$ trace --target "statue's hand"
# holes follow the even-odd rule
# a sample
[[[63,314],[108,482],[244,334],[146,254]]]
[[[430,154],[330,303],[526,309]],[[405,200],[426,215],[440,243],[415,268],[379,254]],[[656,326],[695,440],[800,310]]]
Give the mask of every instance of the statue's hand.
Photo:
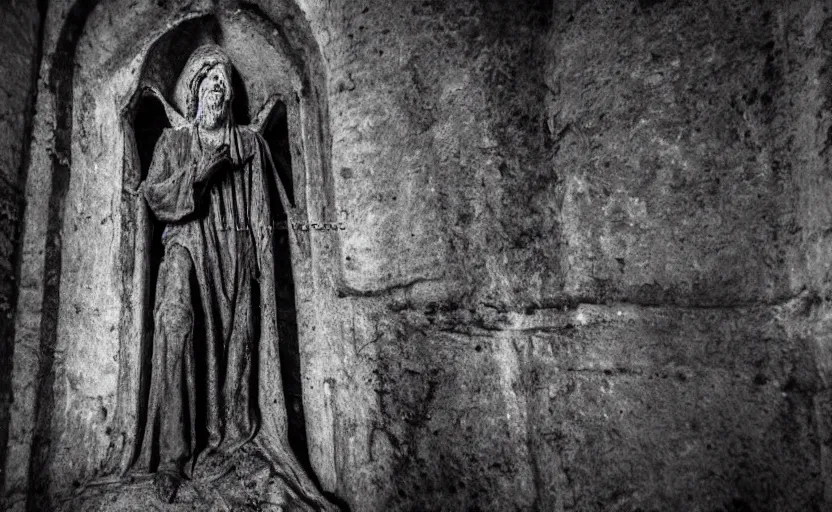
[[[223,143],[216,147],[211,153],[209,160],[213,162],[230,161],[229,147],[227,143]]]
[[[212,150],[202,161],[206,162],[202,171],[200,174],[198,181],[206,181],[212,177],[217,172],[223,168],[226,164],[230,164],[231,160],[229,152],[229,147],[226,143],[221,145]]]

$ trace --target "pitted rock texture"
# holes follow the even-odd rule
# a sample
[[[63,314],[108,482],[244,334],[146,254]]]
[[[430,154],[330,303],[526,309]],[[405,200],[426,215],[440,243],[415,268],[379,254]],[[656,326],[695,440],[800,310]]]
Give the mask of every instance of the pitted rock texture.
[[[378,367],[375,383],[381,417],[370,434],[371,459],[392,452],[392,473],[398,475],[381,510],[517,509],[526,510],[752,510],[809,510],[822,500],[821,424],[816,406],[821,385],[804,332],[795,326],[810,326],[818,313],[809,301],[784,306],[728,309],[650,308],[628,305],[582,306],[572,309],[477,314],[467,311],[403,312],[382,322],[376,340]],[[346,419],[340,430],[349,432]]]
[[[297,128],[324,141],[319,148],[308,139],[292,165],[324,160],[322,174],[300,165],[295,192],[310,222],[342,222],[345,230],[298,232],[294,252],[300,364],[310,463],[323,488],[354,510],[690,510],[822,510],[829,509],[832,353],[830,287],[832,280],[832,179],[829,135],[832,124],[832,11],[820,0],[650,1],[539,2],[386,0],[260,1],[245,6],[308,44],[293,55],[309,66],[305,91],[315,91],[321,115]],[[60,298],[60,351],[51,392],[60,406],[21,423],[40,434],[41,458],[28,458],[26,441],[9,443],[21,461],[42,472],[15,477],[15,495],[62,496],[77,478],[81,489],[95,482],[107,450],[118,450],[120,432],[108,430],[117,406],[117,392],[120,261],[114,256],[121,194],[119,177],[89,170],[117,168],[121,144],[97,142],[120,129],[103,78],[121,89],[140,64],[116,66],[118,75],[85,75],[83,70],[108,69],[104,46],[84,43],[74,92],[73,164],[63,245],[46,247],[65,259]],[[132,5],[118,14],[136,16],[128,24],[103,2],[92,12],[83,34],[111,34],[112,23],[132,26],[116,48],[129,48],[139,27],[164,33],[164,20],[214,6],[212,2],[169,2]],[[44,246],[43,218],[53,192],[43,182],[50,158],[51,101],[43,100],[30,170],[32,216],[25,232]],[[53,67],[69,5],[68,0],[50,10],[44,68]],[[26,282],[55,284],[54,271],[23,261]],[[28,301],[17,317],[26,325],[41,317],[37,304]],[[38,332],[29,329],[19,343],[30,350]],[[30,372],[20,375],[19,388],[32,389]]]
[[[325,24],[322,52],[329,65],[329,101],[333,149],[332,170],[338,213],[345,217],[348,229],[340,237],[345,292],[376,293],[411,284],[417,301],[446,300],[503,303],[538,301],[561,290],[559,210],[560,198],[557,173],[549,164],[544,99],[545,44],[552,9],[546,3],[524,1],[510,7],[499,2],[381,2],[336,3],[328,13],[309,6],[313,26]]]
[[[17,279],[17,264],[20,246],[20,232],[22,228],[23,196],[24,182],[22,178],[24,161],[28,146],[35,88],[39,46],[39,32],[41,17],[37,2],[4,2],[0,7],[0,95],[0,466],[5,464],[9,427],[9,405],[12,399],[10,378],[11,374],[13,343],[14,309],[19,285]],[[0,487],[6,479],[0,474]]]
[[[32,95],[35,88],[34,78],[37,59],[40,18],[37,2],[4,2],[0,9],[3,21],[0,25],[0,134],[0,173],[8,182],[20,186],[21,160],[29,141],[24,139],[29,125]]]
[[[794,116],[789,107],[793,90],[784,86],[790,31],[783,26],[794,15],[769,2],[597,2],[586,2],[576,9],[559,9],[552,37],[554,63],[548,76],[550,125],[559,142],[553,165],[563,173],[565,199],[561,213],[564,227],[567,291],[602,300],[626,300],[650,304],[672,303],[714,305],[772,300],[793,295],[796,286],[789,278],[794,259],[795,231],[787,228],[794,215],[794,193],[787,151]]]

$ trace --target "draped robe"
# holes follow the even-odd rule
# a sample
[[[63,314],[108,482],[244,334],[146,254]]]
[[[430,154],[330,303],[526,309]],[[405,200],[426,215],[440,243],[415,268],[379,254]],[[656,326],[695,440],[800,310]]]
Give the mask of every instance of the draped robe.
[[[284,398],[281,385],[276,318],[271,204],[269,179],[276,179],[267,146],[259,134],[248,128],[227,123],[225,140],[230,147],[231,162],[207,181],[199,181],[205,162],[198,132],[194,125],[164,131],[158,142],[143,189],[148,205],[157,218],[167,224],[163,236],[165,252],[157,284],[149,398],[147,404],[143,440],[133,467],[146,471],[166,470],[165,465],[176,465],[188,475],[200,453],[231,452],[257,435],[258,443],[283,479],[300,494],[328,509],[288,447]],[[183,288],[172,295],[182,299],[178,303],[167,301],[169,283]],[[167,259],[176,255],[185,265],[166,265]]]

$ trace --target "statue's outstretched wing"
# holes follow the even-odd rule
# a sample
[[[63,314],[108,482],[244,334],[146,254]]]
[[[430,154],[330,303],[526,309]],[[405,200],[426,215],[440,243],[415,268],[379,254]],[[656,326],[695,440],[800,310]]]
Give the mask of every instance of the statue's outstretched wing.
[[[269,119],[273,112],[275,105],[279,102],[279,97],[276,95],[271,95],[266,101],[252,120],[251,124],[251,128],[262,135],[264,135],[267,128]]]
[[[278,95],[271,95],[253,118],[250,127],[259,137],[264,146],[267,159],[274,174],[275,185],[280,196],[287,214],[291,218],[294,213],[294,198],[292,194],[292,174],[288,150],[283,151],[280,144],[275,139],[274,129],[280,118],[283,118],[285,133],[285,106],[281,103]],[[284,180],[289,185],[284,187]]]
[[[187,120],[169,103],[161,92],[156,88],[146,84],[143,88],[143,94],[151,96],[155,98],[161,103],[170,126],[174,128],[178,128],[188,124]]]

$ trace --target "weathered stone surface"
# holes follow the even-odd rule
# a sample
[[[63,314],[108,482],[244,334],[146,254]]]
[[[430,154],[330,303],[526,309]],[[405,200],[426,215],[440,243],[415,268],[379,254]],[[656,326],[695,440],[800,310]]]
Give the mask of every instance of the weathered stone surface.
[[[794,211],[788,157],[783,151],[792,117],[787,108],[793,91],[783,86],[786,41],[784,23],[792,14],[772,3],[589,2],[573,9],[559,9],[552,37],[552,74],[548,76],[550,129],[559,142],[554,164],[563,174],[566,289],[570,293],[602,299],[625,299],[643,303],[728,304],[769,300],[791,295],[796,288],[789,279],[793,233],[787,227]]]
[[[329,69],[329,101],[332,123],[332,173],[338,210],[349,226],[340,238],[345,292],[377,293],[398,286],[409,285],[427,301],[474,298],[489,302],[510,302],[517,294],[526,302],[559,292],[561,284],[558,179],[546,159],[543,95],[544,54],[536,49],[545,38],[550,12],[545,4],[526,2],[514,7],[495,2],[344,2],[325,9],[311,2],[307,9],[313,27],[326,36],[319,42]]]
[[[34,89],[34,73],[37,60],[40,15],[36,2],[4,2],[0,7],[0,16],[4,20],[0,27],[0,134],[0,174],[10,183],[16,186],[20,185],[21,160],[28,142],[25,138],[30,119],[31,100]]]
[[[266,18],[292,42],[288,66],[246,52],[249,44],[265,49],[268,31],[229,41],[248,70],[270,65],[268,76],[299,68],[299,80],[251,85],[252,104],[274,86],[303,91],[292,129],[300,133],[292,154],[297,202],[309,223],[343,221],[344,231],[294,231],[292,247],[303,401],[311,464],[322,486],[356,510],[825,510],[832,498],[830,464],[830,248],[830,54],[828,9],[818,0],[790,2],[591,1],[587,2],[262,1],[244,8]],[[75,480],[84,489],[107,471],[102,462],[123,443],[116,423],[125,283],[122,254],[122,135],[116,103],[128,97],[147,45],[186,17],[212,12],[214,2],[103,3],[90,12],[78,41],[74,86],[54,87],[39,103],[30,173],[14,379],[27,403],[15,404],[9,449],[19,467],[5,489],[20,505],[27,489],[36,496],[65,496]],[[53,2],[45,33],[44,76],[64,54],[68,2]],[[72,151],[51,156],[50,149],[66,135],[54,131],[57,98],[72,104]],[[53,177],[66,157],[72,171],[67,184]],[[243,14],[224,13],[228,28]],[[58,217],[61,237],[46,229]],[[42,336],[54,322],[53,346]]]
[[[542,310],[534,313],[479,314],[463,311],[400,314],[383,322],[374,345],[377,370],[373,383],[378,397],[377,419],[368,435],[368,465],[392,452],[391,487],[378,510],[441,510],[470,507],[476,509],[608,510],[612,505],[627,510],[712,510],[746,506],[753,511],[777,503],[776,510],[809,510],[822,496],[820,440],[812,395],[820,388],[820,377],[809,352],[809,340],[785,327],[812,323],[804,304],[783,307],[723,309],[647,308],[632,306],[582,306],[569,311]],[[335,431],[356,432],[347,409],[334,412],[343,423]],[[342,478],[353,482],[359,478],[344,471]],[[804,486],[795,493],[795,481]]]
[[[14,310],[19,287],[17,279],[17,266],[20,247],[20,235],[23,212],[23,190],[22,169],[29,142],[33,97],[36,88],[35,75],[38,62],[40,13],[36,2],[5,2],[0,7],[0,103],[0,467],[5,465],[7,444],[9,436],[9,410],[12,399],[11,386],[11,376],[14,328]],[[0,473],[0,487],[4,486],[5,474]]]
[[[814,47],[823,16],[816,4],[591,2],[555,5],[548,25],[548,6],[427,3],[305,6],[313,28],[327,35],[320,43],[330,74],[334,177],[339,208],[362,218],[342,236],[345,295],[364,295],[321,335],[353,341],[332,351],[344,363],[326,388],[331,405],[306,412],[333,418],[330,445],[343,494],[359,509],[442,509],[443,505],[585,510],[620,508],[704,510],[767,506],[798,510],[821,502],[825,482],[814,398],[828,378],[822,368],[815,372],[816,334],[796,333],[814,320],[790,312],[774,325],[766,317],[780,314],[764,305],[789,299],[808,286],[796,212],[796,184],[805,178],[789,144],[802,133],[795,121],[811,117],[793,106],[788,87],[814,83],[803,48]],[[562,351],[527,354],[532,339],[499,322],[480,332],[489,305],[508,312],[607,300],[654,306],[692,306],[691,310],[622,307],[641,322],[620,321],[614,308],[589,327],[540,322],[539,344],[564,343]],[[373,296],[386,297],[392,311],[406,310],[418,327],[400,324],[368,304]],[[489,364],[468,356],[480,337],[500,339]],[[442,417],[457,404],[472,405],[470,432]],[[453,337],[432,325],[430,310],[458,312],[443,328],[457,332]],[[512,425],[513,411],[524,411],[521,426]],[[366,379],[374,383],[376,400],[367,397]],[[810,139],[806,155],[824,148]],[[416,100],[393,102],[417,91]],[[489,386],[473,384],[485,373]],[[372,477],[389,474],[382,486]],[[807,486],[793,493],[794,480]]]

